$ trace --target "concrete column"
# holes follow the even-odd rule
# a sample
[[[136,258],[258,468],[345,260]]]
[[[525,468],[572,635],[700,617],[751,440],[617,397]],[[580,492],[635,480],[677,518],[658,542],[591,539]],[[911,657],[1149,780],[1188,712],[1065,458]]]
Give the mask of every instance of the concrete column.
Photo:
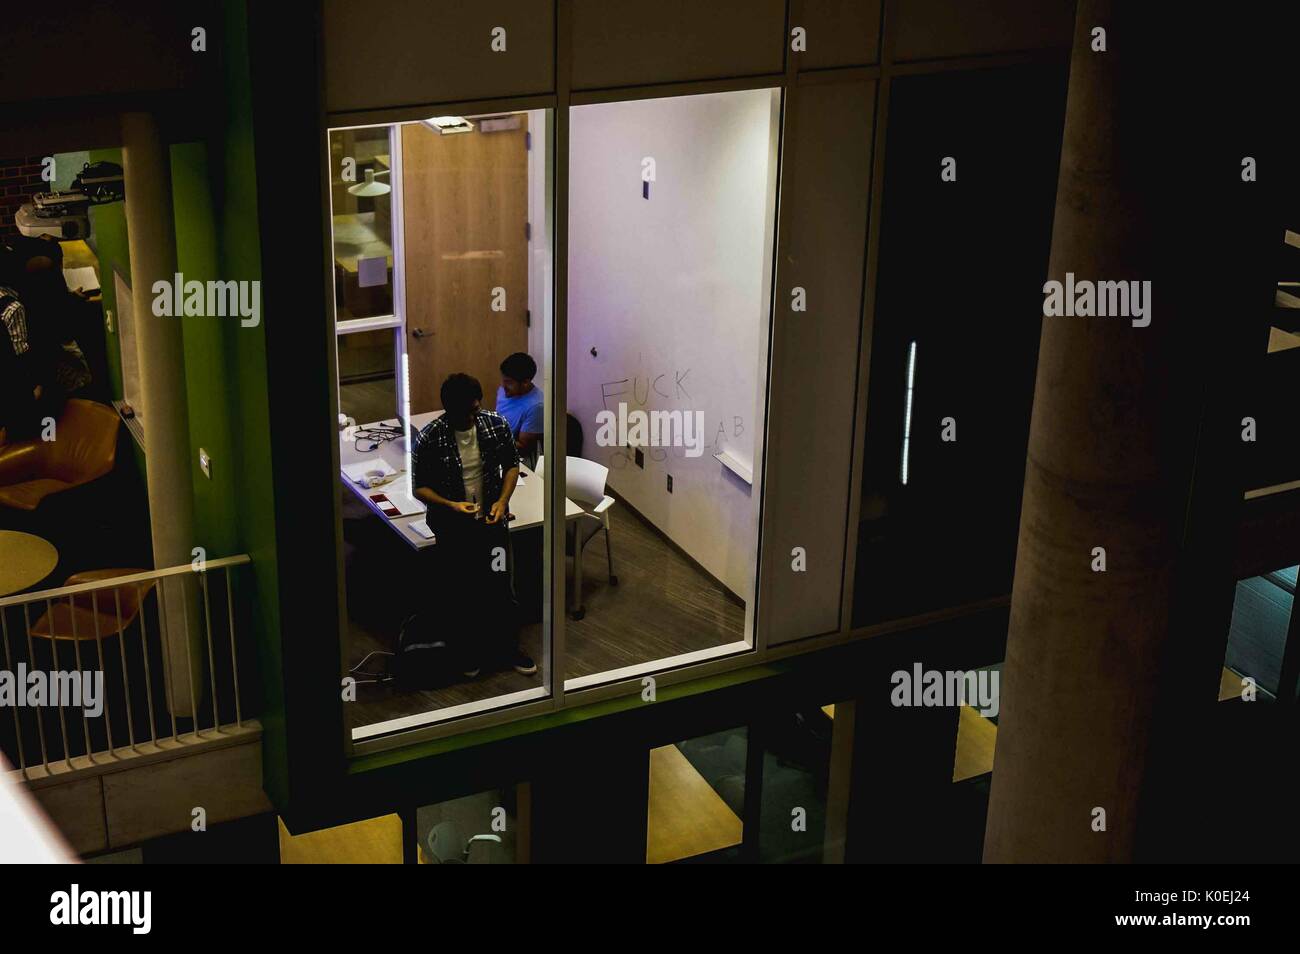
[[[1179,582],[1179,562],[1200,412],[1186,374],[1185,343],[1199,334],[1165,265],[1178,241],[1171,224],[1193,197],[1166,184],[1171,155],[1187,156],[1188,143],[1160,139],[1178,128],[1160,99],[1165,74],[1150,59],[1153,25],[1117,20],[1130,12],[1118,0],[1079,0],[1048,279],[1152,281],[1152,321],[1146,328],[1117,317],[1044,317],[1042,329],[984,857],[988,862],[1123,862],[1135,858],[1138,815],[1169,697],[1158,691],[1175,655],[1191,653],[1213,670],[1214,661],[1187,631],[1171,642]],[[1093,51],[1093,28],[1106,28],[1106,52]],[[1095,548],[1104,548],[1105,570],[1099,573]]]
[[[156,569],[191,563],[195,542],[181,317],[158,317],[153,314],[154,283],[166,280],[169,289],[177,271],[171,191],[169,149],[152,114],[130,113],[122,115],[123,162],[126,194],[125,203],[131,270],[133,311],[143,407],[139,417],[144,430],[146,471],[153,554]],[[174,715],[189,716],[201,701],[203,681],[199,615],[200,593],[192,574],[165,581],[162,597],[162,647],[165,655],[164,676],[168,681],[168,705]]]

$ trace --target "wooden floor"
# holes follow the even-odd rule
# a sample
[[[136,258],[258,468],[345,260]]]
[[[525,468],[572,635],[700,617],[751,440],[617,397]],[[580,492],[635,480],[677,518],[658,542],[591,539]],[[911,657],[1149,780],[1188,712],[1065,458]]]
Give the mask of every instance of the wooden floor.
[[[610,511],[616,587],[608,584],[607,553],[603,532],[590,541],[584,556],[584,600],[588,614],[580,621],[569,620],[565,631],[569,648],[566,678],[576,678],[743,640],[745,605],[667,542],[638,516],[617,502]]]
[[[278,825],[281,864],[403,864],[402,827],[400,816],[394,814],[295,836],[289,833],[282,820],[277,819]]]
[[[700,774],[674,744],[650,750],[646,861],[651,864],[666,863],[730,847],[742,842],[743,822]]]
[[[663,539],[638,516],[616,502],[611,512],[616,587],[608,583],[605,538],[603,532],[589,543],[584,558],[586,618],[566,621],[567,679],[723,645],[743,639],[745,606]],[[374,685],[359,685],[357,701],[346,706],[351,728],[457,705],[481,701],[543,685],[541,673],[524,677],[510,670],[482,674],[477,678],[434,690],[403,693],[396,689]],[[350,666],[373,650],[391,651],[395,648],[397,620],[359,620],[353,611],[350,629]],[[359,548],[384,549],[375,560],[398,559],[386,548],[383,534],[393,535],[345,490],[344,516],[346,520],[372,520],[382,535],[376,540],[372,531]],[[540,623],[526,626],[520,636],[523,649],[541,665],[543,652]],[[370,559],[362,552],[348,559]],[[568,576],[572,586],[572,562]]]

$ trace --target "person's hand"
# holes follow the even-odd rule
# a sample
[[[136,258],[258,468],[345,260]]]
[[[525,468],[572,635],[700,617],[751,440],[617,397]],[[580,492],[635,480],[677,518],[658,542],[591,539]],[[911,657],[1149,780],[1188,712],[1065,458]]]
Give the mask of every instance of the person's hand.
[[[453,510],[460,513],[471,516],[476,515],[479,511],[479,504],[465,501],[449,501],[448,506]]]
[[[34,387],[33,391],[33,395],[34,399],[38,400],[42,397],[43,391],[43,387],[39,384]]]
[[[506,518],[508,514],[508,505],[505,501],[499,500],[492,505],[486,520],[486,524],[495,524]]]

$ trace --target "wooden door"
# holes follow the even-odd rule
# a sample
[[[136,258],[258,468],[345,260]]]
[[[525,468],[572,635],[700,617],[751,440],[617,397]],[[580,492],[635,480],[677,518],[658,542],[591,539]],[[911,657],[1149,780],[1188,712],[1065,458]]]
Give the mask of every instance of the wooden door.
[[[420,123],[402,128],[406,289],[406,342],[409,364],[411,413],[416,414],[442,408],[439,393],[442,382],[452,372],[466,372],[478,378],[484,390],[483,407],[494,410],[502,360],[510,353],[527,350],[528,268],[528,192],[527,115],[518,115],[518,128],[481,132],[442,134]],[[504,310],[494,311],[495,289],[504,289]]]

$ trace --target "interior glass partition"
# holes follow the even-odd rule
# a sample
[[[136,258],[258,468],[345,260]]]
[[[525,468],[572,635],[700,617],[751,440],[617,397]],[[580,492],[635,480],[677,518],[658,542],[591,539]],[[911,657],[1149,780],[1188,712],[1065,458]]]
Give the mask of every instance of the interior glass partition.
[[[340,481],[347,615],[345,708],[352,741],[362,741],[549,696],[550,641],[542,632],[544,495],[537,461],[547,405],[552,288],[553,129],[549,109],[470,116],[432,115],[423,120],[370,128],[330,130],[328,140],[339,405]]]
[[[1287,652],[1299,566],[1290,566],[1237,582],[1223,670],[1220,682],[1220,700],[1274,701],[1296,697],[1296,673],[1292,662],[1289,666]]]
[[[1042,316],[1042,284],[1050,249],[1066,85],[1063,67],[1044,65],[898,77],[891,86],[869,383],[852,624],[861,626],[1006,595],[1012,579]]]
[[[568,606],[564,669],[567,691],[715,658],[752,647],[771,300],[780,91],[763,89],[578,106],[570,111],[567,339],[567,493],[580,511],[568,519]]]
[[[543,502],[551,399],[553,115],[546,109],[477,116],[438,116],[384,127],[330,130],[331,208],[347,622],[345,699],[351,737],[359,742],[547,697],[552,659],[544,618]],[[562,676],[568,691],[698,663],[752,649],[766,409],[781,93],[764,89],[576,107],[570,112],[567,406],[554,416],[566,422],[565,513],[566,640]],[[509,444],[487,464],[496,477],[480,484],[468,477],[443,387],[453,378],[471,380],[476,420],[505,428]],[[462,508],[486,515],[504,492],[506,537],[485,551],[505,589],[466,584],[465,575],[482,557],[447,520]],[[496,607],[509,606],[512,620],[502,624]],[[478,426],[478,443],[496,439]]]

